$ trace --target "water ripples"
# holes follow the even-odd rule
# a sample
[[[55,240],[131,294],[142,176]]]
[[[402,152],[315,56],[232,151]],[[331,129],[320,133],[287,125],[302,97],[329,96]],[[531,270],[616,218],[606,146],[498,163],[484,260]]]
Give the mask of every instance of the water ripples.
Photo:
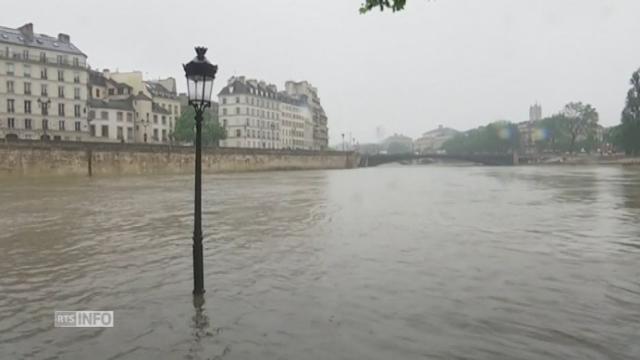
[[[0,358],[187,359],[300,358],[331,359],[628,359],[640,357],[640,245],[639,216],[640,172],[635,168],[500,168],[427,166],[331,171],[253,173],[206,176],[204,184],[205,302],[194,307],[191,295],[192,178],[187,176],[13,181],[6,180],[0,193]],[[53,327],[53,310],[115,310],[115,329],[66,329]]]

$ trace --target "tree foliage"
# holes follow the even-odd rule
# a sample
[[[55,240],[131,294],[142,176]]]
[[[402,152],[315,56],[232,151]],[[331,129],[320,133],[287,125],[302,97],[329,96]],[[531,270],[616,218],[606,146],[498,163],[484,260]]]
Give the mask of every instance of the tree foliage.
[[[520,136],[516,125],[505,121],[496,122],[458,134],[444,143],[442,147],[447,153],[456,154],[477,154],[481,153],[500,154],[511,153],[518,147]]]
[[[630,82],[631,87],[627,93],[626,103],[621,118],[621,124],[612,130],[612,139],[615,144],[623,149],[627,154],[640,155],[640,69],[633,73]]]
[[[576,142],[581,138],[584,140],[594,137],[597,126],[599,116],[595,108],[588,104],[584,104],[580,102],[573,102],[566,105],[562,112],[562,116],[564,116],[566,130],[568,134],[570,143],[569,149],[573,152],[576,151]]]
[[[566,105],[562,111],[557,114],[543,119],[536,124],[534,140],[538,151],[545,152],[573,152],[583,149],[590,152],[596,150],[599,146],[596,135],[598,117],[598,113],[591,105],[574,102]]]
[[[184,109],[176,124],[174,135],[175,141],[193,143],[195,139],[195,110],[190,106],[182,108]],[[216,116],[206,110],[203,115],[202,141],[203,145],[210,145],[217,146],[219,141],[226,138],[226,131],[219,123]]]
[[[382,12],[386,9],[390,9],[394,12],[398,11],[403,10],[406,4],[406,0],[366,0],[364,4],[361,5],[360,9],[360,13],[366,13],[375,8],[379,8]]]

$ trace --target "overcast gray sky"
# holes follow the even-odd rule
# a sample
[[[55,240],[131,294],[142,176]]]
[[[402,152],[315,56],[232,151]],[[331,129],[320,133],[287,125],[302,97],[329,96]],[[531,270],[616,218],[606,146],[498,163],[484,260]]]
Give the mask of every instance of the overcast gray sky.
[[[359,0],[244,0],[160,1],[24,0],[5,3],[0,14],[0,24],[15,28],[27,22],[33,22],[35,32],[53,35],[62,32],[71,34],[72,42],[87,54],[92,67],[144,71],[148,77],[177,77],[180,89],[184,89],[181,64],[194,56],[193,45],[209,46],[208,57],[220,66],[216,92],[233,73],[263,79],[282,87],[285,80],[307,80],[317,86],[328,118],[332,142],[338,141],[342,132],[351,132],[360,143],[375,140],[377,126],[382,126],[388,134],[401,133],[414,137],[441,124],[459,129],[467,129],[498,119],[522,121],[528,118],[528,106],[537,100],[543,107],[543,116],[556,112],[568,101],[589,102],[600,111],[602,125],[612,125],[618,123],[631,73],[640,66],[639,23],[640,0],[408,0],[406,11],[394,14],[375,11],[367,15],[358,15]]]

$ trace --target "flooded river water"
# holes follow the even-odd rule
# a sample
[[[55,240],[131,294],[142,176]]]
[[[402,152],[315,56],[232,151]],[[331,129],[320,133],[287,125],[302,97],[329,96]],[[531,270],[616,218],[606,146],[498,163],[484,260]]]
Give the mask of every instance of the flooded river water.
[[[640,169],[616,167],[501,167],[392,166],[342,171],[279,172],[209,175],[204,177],[203,216],[205,239],[205,304],[193,307],[191,242],[193,201],[191,176],[99,178],[0,179],[0,359],[564,359],[640,359]],[[54,310],[115,310],[114,328],[54,328]]]

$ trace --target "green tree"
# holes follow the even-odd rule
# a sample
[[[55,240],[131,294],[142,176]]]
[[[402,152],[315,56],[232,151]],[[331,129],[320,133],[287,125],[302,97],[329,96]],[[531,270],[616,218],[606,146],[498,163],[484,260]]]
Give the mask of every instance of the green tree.
[[[390,9],[394,12],[398,11],[403,10],[406,4],[406,0],[366,0],[364,4],[361,5],[360,9],[360,13],[366,13],[375,8],[380,8],[381,11],[384,11],[386,9]]]
[[[174,135],[175,141],[193,143],[195,138],[195,111],[192,106],[182,107],[184,109],[176,124]],[[217,146],[219,141],[226,138],[226,131],[219,123],[216,116],[212,115],[211,111],[205,111],[203,115],[202,141],[203,145],[210,145]]]
[[[626,103],[621,118],[621,124],[613,130],[614,132],[613,136],[614,144],[622,148],[627,154],[640,155],[640,69],[633,73],[630,81],[631,87],[627,93]]]
[[[568,134],[570,143],[569,147],[571,152],[575,152],[576,148],[576,142],[581,138],[583,141],[589,139],[589,137],[594,137],[599,116],[595,108],[588,104],[584,104],[580,102],[573,102],[566,105],[561,114],[565,117],[565,122],[566,130]]]

